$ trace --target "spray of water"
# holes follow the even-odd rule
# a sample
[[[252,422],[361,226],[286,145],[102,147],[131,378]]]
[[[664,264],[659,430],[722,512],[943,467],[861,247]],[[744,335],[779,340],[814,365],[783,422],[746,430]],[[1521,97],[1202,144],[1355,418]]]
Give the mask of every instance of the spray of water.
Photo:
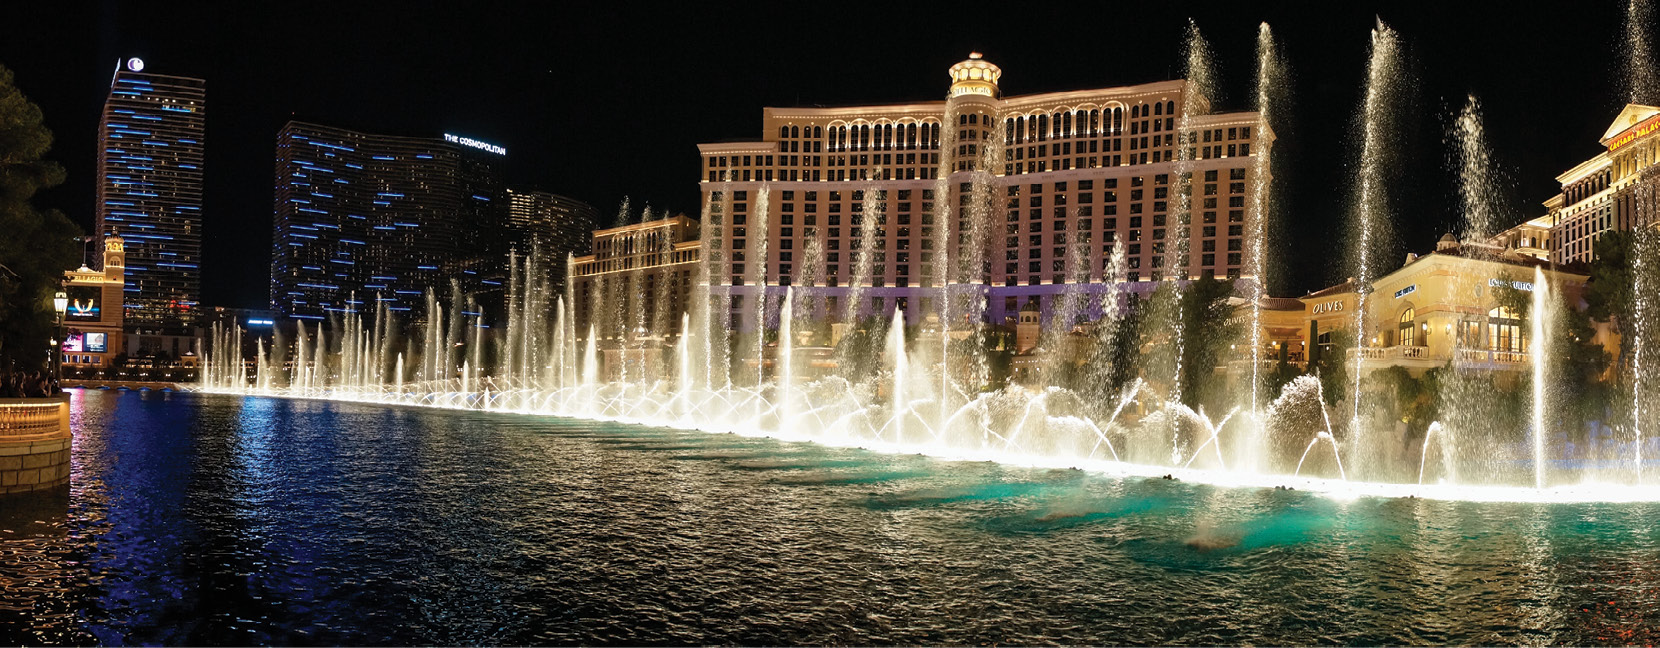
[[[1263,22],[1259,28],[1257,45],[1258,53],[1256,76],[1256,103],[1258,119],[1255,154],[1250,173],[1253,189],[1248,207],[1248,270],[1251,276],[1251,362],[1250,407],[1252,425],[1261,428],[1255,419],[1260,411],[1259,398],[1263,385],[1261,370],[1263,364],[1259,357],[1265,347],[1262,335],[1262,301],[1267,295],[1268,268],[1265,252],[1269,213],[1272,172],[1270,157],[1272,146],[1272,110],[1276,98],[1283,94],[1284,72],[1269,25]]]
[[[1369,346],[1366,313],[1371,280],[1375,279],[1374,249],[1390,216],[1385,180],[1393,171],[1389,166],[1388,146],[1394,136],[1391,111],[1399,110],[1398,96],[1401,92],[1402,74],[1397,34],[1380,20],[1372,32],[1371,51],[1364,101],[1361,114],[1362,148],[1359,162],[1355,218],[1356,225],[1355,248],[1357,305],[1354,322],[1357,349]],[[1364,434],[1361,423],[1361,354],[1356,353],[1353,369],[1351,442],[1356,448],[1364,447]]]

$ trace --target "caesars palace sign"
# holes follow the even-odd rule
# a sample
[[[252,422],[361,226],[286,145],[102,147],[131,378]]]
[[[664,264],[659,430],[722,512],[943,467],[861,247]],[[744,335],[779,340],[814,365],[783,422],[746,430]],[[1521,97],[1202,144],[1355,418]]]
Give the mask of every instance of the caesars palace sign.
[[[1638,138],[1654,132],[1660,128],[1660,115],[1656,115],[1640,123],[1609,141],[1607,149],[1611,152],[1630,143]]]

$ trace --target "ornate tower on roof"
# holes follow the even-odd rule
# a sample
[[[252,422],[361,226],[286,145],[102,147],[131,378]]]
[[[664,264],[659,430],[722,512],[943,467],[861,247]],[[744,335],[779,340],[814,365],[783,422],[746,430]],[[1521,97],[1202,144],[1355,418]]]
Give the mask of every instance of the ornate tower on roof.
[[[998,82],[1001,76],[1001,68],[984,60],[980,52],[972,52],[967,59],[952,66],[948,71],[953,83],[950,88],[950,97],[955,98],[967,95],[985,96],[995,99],[1001,96]]]
[[[992,139],[994,125],[1001,111],[1001,93],[998,85],[1001,75],[1001,69],[983,59],[980,53],[972,52],[967,59],[952,66],[948,72],[952,79],[944,117],[946,133],[943,154],[950,159],[951,173],[1001,168],[1002,158],[989,159],[1001,149],[984,144]]]

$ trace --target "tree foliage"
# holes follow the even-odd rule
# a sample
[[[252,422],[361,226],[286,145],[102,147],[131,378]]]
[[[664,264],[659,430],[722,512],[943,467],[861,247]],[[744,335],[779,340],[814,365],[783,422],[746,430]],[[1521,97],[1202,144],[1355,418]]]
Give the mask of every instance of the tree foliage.
[[[1585,290],[1584,299],[1587,305],[1586,313],[1593,319],[1606,322],[1629,317],[1632,300],[1633,284],[1631,270],[1632,237],[1625,231],[1609,231],[1598,237],[1593,244],[1593,262],[1590,269],[1590,278]]]
[[[41,111],[16,88],[12,71],[0,65],[0,233],[0,304],[0,370],[14,367],[28,369],[44,368],[48,355],[47,341],[53,336],[52,295],[60,288],[63,271],[73,266],[79,255],[78,228],[59,211],[35,209],[31,201],[39,191],[61,184],[65,175],[61,165],[43,158],[52,145],[52,135],[44,125]]]
[[[1241,340],[1246,325],[1235,317],[1234,307],[1228,301],[1234,290],[1233,282],[1206,277],[1193,282],[1182,295],[1181,314],[1186,337],[1182,350],[1183,359],[1182,366],[1185,404],[1195,408],[1204,403],[1220,411],[1226,385],[1226,374],[1216,370],[1231,356],[1232,346]]]

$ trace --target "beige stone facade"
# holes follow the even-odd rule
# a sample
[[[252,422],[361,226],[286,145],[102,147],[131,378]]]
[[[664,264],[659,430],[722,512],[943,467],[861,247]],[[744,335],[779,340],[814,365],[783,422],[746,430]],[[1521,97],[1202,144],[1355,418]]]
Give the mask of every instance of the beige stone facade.
[[[573,306],[578,322],[593,324],[605,334],[630,328],[613,319],[626,318],[637,321],[646,330],[668,333],[678,331],[681,314],[688,310],[690,289],[700,256],[699,223],[682,214],[667,218],[594,231],[591,254],[574,257],[571,267]],[[585,339],[586,331],[581,329],[577,334]]]
[[[1500,303],[1499,292],[1507,287],[1528,294],[1545,288],[1556,292],[1550,304],[1579,304],[1588,276],[1558,269],[1535,256],[1490,244],[1460,244],[1448,234],[1433,253],[1409,255],[1401,267],[1373,282],[1364,300],[1350,281],[1301,297],[1302,309],[1270,308],[1263,311],[1264,340],[1288,348],[1288,360],[1299,360],[1291,351],[1308,350],[1300,361],[1313,362],[1334,347],[1349,347],[1347,361],[1359,361],[1363,369],[1402,365],[1414,373],[1455,362],[1461,366],[1504,371],[1526,371],[1530,366],[1531,336],[1526,320]],[[1356,346],[1357,309],[1364,307],[1366,339]],[[1544,276],[1545,286],[1538,285],[1536,270]],[[1291,319],[1293,312],[1300,321],[1300,326]]]
[[[1002,71],[976,55],[952,67],[945,101],[841,107],[764,108],[760,140],[701,144],[701,191],[708,213],[703,226],[710,285],[735,296],[756,293],[758,278],[777,293],[781,286],[814,286],[835,301],[857,280],[872,305],[862,311],[883,318],[905,303],[914,324],[943,283],[937,253],[959,258],[967,245],[981,245],[985,268],[950,281],[983,284],[987,293],[985,321],[1002,323],[1028,301],[1036,300],[1047,318],[1061,285],[1081,281],[1127,282],[1132,290],[1149,290],[1160,276],[1249,277],[1250,200],[1264,186],[1256,163],[1273,141],[1256,112],[1215,113],[1187,80],[1174,80],[1119,87],[1013,96],[1001,94]],[[1113,245],[1124,244],[1127,265],[1118,276],[1104,277]],[[856,277],[861,252],[874,257],[864,277]],[[1178,196],[1183,172],[1191,174],[1191,196]],[[981,208],[985,231],[974,231],[970,211]],[[766,214],[760,215],[762,188],[767,190]],[[973,195],[986,181],[993,195]]]
[[[1544,203],[1552,230],[1550,260],[1560,265],[1590,262],[1594,258],[1594,244],[1603,233],[1657,225],[1655,201],[1660,200],[1660,173],[1655,169],[1660,160],[1660,107],[1628,104],[1606,130],[1599,142],[1605,150],[1557,177],[1562,190]]]
[[[125,351],[125,341],[123,333],[125,304],[125,242],[121,237],[110,236],[103,239],[104,248],[101,269],[95,270],[84,266],[64,273],[64,287],[70,301],[64,323],[67,335],[62,361],[66,368],[109,368],[111,359]]]

